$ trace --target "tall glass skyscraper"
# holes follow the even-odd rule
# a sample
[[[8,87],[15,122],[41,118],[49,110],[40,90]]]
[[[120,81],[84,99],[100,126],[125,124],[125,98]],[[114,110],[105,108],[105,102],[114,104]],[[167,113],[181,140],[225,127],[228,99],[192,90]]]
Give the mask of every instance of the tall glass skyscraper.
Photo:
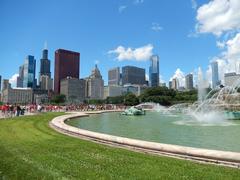
[[[212,88],[214,89],[219,85],[220,85],[219,77],[218,66],[218,62],[217,61],[213,61],[211,64],[212,72]]]
[[[28,88],[26,87],[31,88],[35,88],[36,86],[36,81],[35,77],[36,71],[36,60],[33,58],[35,57],[30,55],[26,57],[25,61],[23,67],[24,65],[24,69],[23,76],[24,76],[23,83],[23,87]]]
[[[150,60],[149,75],[149,83],[150,87],[155,87],[159,86],[159,57],[158,55],[155,55],[151,56]]]
[[[188,74],[187,76],[186,74],[185,81],[185,88],[188,90],[192,90],[193,88],[193,74]]]
[[[22,88],[23,87],[24,73],[24,65],[23,65],[19,67],[19,76],[17,78],[17,87]]]

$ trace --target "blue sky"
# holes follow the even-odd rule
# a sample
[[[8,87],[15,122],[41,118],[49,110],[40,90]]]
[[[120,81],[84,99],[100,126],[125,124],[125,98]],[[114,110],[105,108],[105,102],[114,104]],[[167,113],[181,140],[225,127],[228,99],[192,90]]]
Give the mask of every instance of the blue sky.
[[[149,62],[145,59],[124,58],[120,59],[116,49],[121,46],[125,50],[129,48],[130,53],[134,54],[136,49],[148,46],[152,47],[149,53],[158,54],[160,58],[160,73],[164,80],[168,81],[179,67],[185,74],[195,71],[200,65],[203,69],[207,70],[210,59],[211,59],[223,51],[216,46],[216,41],[222,38],[212,32],[206,32],[196,34],[196,30],[195,25],[201,20],[196,20],[198,7],[210,2],[206,0],[183,0],[179,1],[173,0],[87,0],[19,0],[0,0],[0,22],[1,26],[0,31],[0,74],[5,78],[11,78],[14,74],[18,73],[18,67],[24,62],[24,58],[28,55],[34,55],[37,61],[37,72],[39,72],[39,63],[45,40],[48,43],[49,55],[52,65],[52,73],[53,75],[54,51],[59,48],[62,48],[76,51],[81,53],[80,68],[80,78],[90,75],[91,70],[97,62],[106,83],[107,80],[107,72],[109,68],[118,66],[133,65],[145,68],[148,74]],[[197,2],[197,7],[193,7],[193,2]]]

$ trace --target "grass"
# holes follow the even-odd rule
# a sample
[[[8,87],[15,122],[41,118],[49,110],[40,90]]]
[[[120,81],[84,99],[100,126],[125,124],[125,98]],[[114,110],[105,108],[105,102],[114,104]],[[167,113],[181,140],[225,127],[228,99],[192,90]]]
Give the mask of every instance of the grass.
[[[106,146],[63,135],[54,131],[48,126],[48,122],[53,118],[61,114],[51,113],[34,116],[28,116],[4,120],[0,120],[0,179],[199,179],[239,179],[240,175],[240,170],[236,169],[196,163],[190,161],[178,160],[177,159],[143,154]]]

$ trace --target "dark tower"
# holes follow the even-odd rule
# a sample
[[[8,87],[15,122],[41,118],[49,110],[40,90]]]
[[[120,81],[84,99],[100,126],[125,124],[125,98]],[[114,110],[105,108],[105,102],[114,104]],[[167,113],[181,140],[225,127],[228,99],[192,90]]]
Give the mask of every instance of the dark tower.
[[[1,91],[2,79],[1,74],[0,77],[0,91]]]
[[[40,61],[40,77],[43,75],[45,75],[49,77],[50,78],[51,78],[50,65],[50,60],[48,58],[48,50],[45,48],[43,51],[42,55],[42,59]]]
[[[63,49],[59,49],[55,51],[55,63],[54,82],[54,92],[57,94],[61,93],[60,92],[60,84],[61,80],[68,77],[77,78],[79,79],[80,53],[66,50]]]

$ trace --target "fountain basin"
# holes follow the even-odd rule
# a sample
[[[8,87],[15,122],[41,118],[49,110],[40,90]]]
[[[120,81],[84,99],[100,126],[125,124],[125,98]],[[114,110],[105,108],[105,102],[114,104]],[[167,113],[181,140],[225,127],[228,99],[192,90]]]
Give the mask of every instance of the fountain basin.
[[[62,133],[86,139],[92,140],[95,142],[105,143],[120,146],[129,149],[133,149],[138,151],[142,151],[156,154],[155,153],[163,155],[171,156],[179,158],[189,159],[197,161],[212,163],[228,166],[235,167],[240,167],[240,153],[236,152],[224,151],[220,151],[204,149],[188,147],[173,145],[168,144],[145,141],[134,139],[111,135],[86,130],[67,125],[65,122],[70,122],[72,118],[82,117],[89,116],[84,113],[77,113],[75,114],[66,115],[55,118],[50,122],[50,126],[56,130]],[[113,112],[108,114],[114,114]],[[130,117],[135,117],[134,115]],[[102,112],[97,112],[100,113]],[[131,116],[126,116],[129,117]]]
[[[203,115],[201,119],[194,119],[195,117],[185,114],[164,114],[157,112],[153,112],[149,111],[145,116],[123,116],[118,113],[107,113],[74,119],[64,122],[67,124],[82,129],[100,133],[129,138],[137,139],[147,141],[184,146],[217,150],[240,152],[240,144],[238,140],[240,137],[240,121],[224,120],[219,121],[214,119],[213,121],[205,120]]]

